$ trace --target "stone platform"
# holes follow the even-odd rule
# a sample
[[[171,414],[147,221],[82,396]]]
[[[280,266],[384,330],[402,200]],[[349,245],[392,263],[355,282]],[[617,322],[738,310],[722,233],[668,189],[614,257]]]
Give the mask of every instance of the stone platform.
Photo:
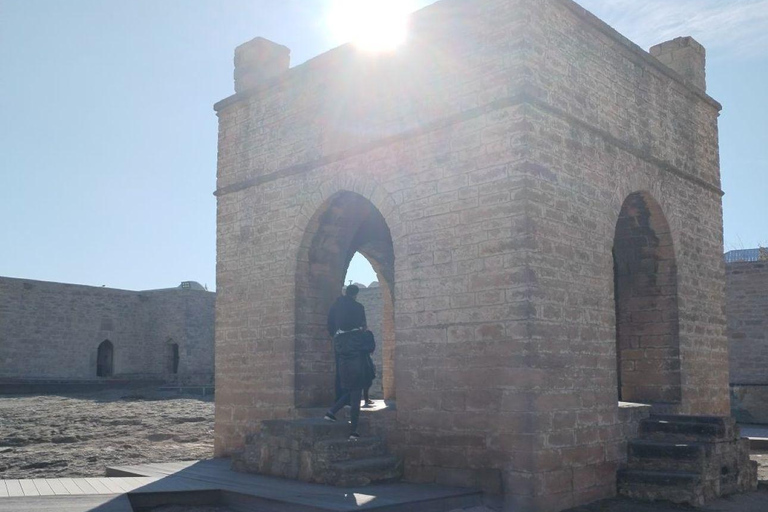
[[[389,454],[383,438],[372,434],[355,440],[348,440],[349,426],[341,416],[336,423],[317,418],[263,421],[259,432],[247,438],[245,449],[233,457],[233,470],[337,486],[358,486],[378,482],[390,482],[400,480],[403,472],[402,460]]]
[[[627,467],[618,474],[618,490],[621,495],[637,499],[651,501],[660,500],[695,506],[701,506],[720,497],[757,490],[757,464],[749,460],[749,440],[740,436],[739,428],[733,418],[693,416],[653,416],[640,422],[639,438],[629,442]]]

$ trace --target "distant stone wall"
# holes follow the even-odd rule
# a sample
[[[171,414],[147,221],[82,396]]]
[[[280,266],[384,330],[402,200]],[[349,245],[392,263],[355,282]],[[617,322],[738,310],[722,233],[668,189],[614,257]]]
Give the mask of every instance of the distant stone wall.
[[[768,423],[768,261],[732,262],[726,265],[727,285],[727,303],[726,307],[730,348],[729,352],[732,407],[733,414],[741,421],[757,423]]]
[[[0,278],[0,380],[97,380],[97,349],[107,339],[113,346],[113,379],[160,379],[181,384],[200,384],[212,382],[214,367],[214,343],[213,338],[215,294],[204,290],[178,288],[140,292],[22,279]],[[178,345],[177,373],[173,373],[173,343]]]
[[[735,384],[757,384],[768,385],[768,261],[730,263],[726,266],[727,284],[727,302],[726,306],[730,347],[730,383]]]
[[[361,288],[357,299],[365,308],[369,331],[373,332],[377,344],[377,348],[373,355],[373,359],[376,366],[377,376],[370,390],[370,398],[380,399],[383,395],[382,382],[382,360],[383,348],[382,344],[383,340],[382,333],[382,302],[381,289],[377,286],[369,288]]]

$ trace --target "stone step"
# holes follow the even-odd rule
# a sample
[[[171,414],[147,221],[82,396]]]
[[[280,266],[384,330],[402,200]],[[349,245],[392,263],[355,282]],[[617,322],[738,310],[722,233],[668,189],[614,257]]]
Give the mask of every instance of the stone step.
[[[737,439],[738,429],[730,418],[700,417],[672,416],[653,416],[641,421],[639,428],[639,434],[642,440],[693,442],[725,442]]]
[[[328,421],[321,418],[310,418],[308,419],[280,420],[267,420],[262,422],[260,435],[266,437],[274,437],[297,441],[303,444],[313,444],[319,441],[327,439],[347,439],[349,435],[350,429],[349,424],[345,421],[340,420],[335,422]]]
[[[328,484],[344,487],[364,486],[373,483],[393,482],[402,479],[403,467],[402,460],[394,456],[380,456],[332,463],[323,478]]]
[[[315,444],[315,449],[319,456],[330,462],[338,462],[382,456],[386,454],[386,449],[385,444],[381,438],[377,437],[362,437],[357,440],[351,441],[347,439],[340,440],[332,439],[321,441]]]
[[[642,440],[631,440],[628,446],[628,468],[636,470],[669,470],[695,473],[701,475],[705,467],[707,452],[705,445],[696,443],[683,443]]]
[[[694,506],[702,506],[705,502],[705,490],[700,476],[694,473],[674,471],[620,470],[617,476],[619,494],[634,499],[649,501],[655,501],[659,500],[668,501],[678,504],[686,504]]]

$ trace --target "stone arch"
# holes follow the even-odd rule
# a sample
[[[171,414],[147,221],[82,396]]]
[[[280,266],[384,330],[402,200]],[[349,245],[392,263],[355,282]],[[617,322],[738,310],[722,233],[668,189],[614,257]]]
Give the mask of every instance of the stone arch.
[[[615,227],[612,252],[613,260],[618,388],[619,400],[646,403],[679,403],[681,399],[681,373],[677,265],[672,233],[666,217],[660,205],[648,191],[631,192],[624,200]]]
[[[179,344],[174,341],[173,338],[169,338],[166,343],[165,352],[166,350],[166,373],[173,375],[177,375],[179,371],[180,357]]]
[[[108,340],[104,340],[99,345],[97,349],[97,364],[96,373],[97,377],[111,377],[114,373],[114,348],[112,343]]]
[[[386,398],[394,398],[394,292],[395,258],[392,234],[383,213],[365,196],[349,190],[341,190],[332,194],[318,207],[307,225],[298,251],[295,290],[295,403],[297,407],[327,406],[333,400],[334,390],[333,380],[335,368],[331,342],[326,327],[327,314],[332,303],[341,292],[346,271],[354,253],[359,252],[368,259],[377,274],[382,291],[383,307],[383,335],[384,367],[382,371]]]

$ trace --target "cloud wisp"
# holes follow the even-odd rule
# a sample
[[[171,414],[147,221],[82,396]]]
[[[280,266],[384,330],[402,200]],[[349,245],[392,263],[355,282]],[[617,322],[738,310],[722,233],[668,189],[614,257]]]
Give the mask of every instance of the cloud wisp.
[[[691,35],[714,53],[727,53],[730,58],[748,58],[768,53],[768,0],[649,0],[642,2],[635,0],[578,0],[581,5],[588,9],[645,49],[660,42],[680,36]]]

